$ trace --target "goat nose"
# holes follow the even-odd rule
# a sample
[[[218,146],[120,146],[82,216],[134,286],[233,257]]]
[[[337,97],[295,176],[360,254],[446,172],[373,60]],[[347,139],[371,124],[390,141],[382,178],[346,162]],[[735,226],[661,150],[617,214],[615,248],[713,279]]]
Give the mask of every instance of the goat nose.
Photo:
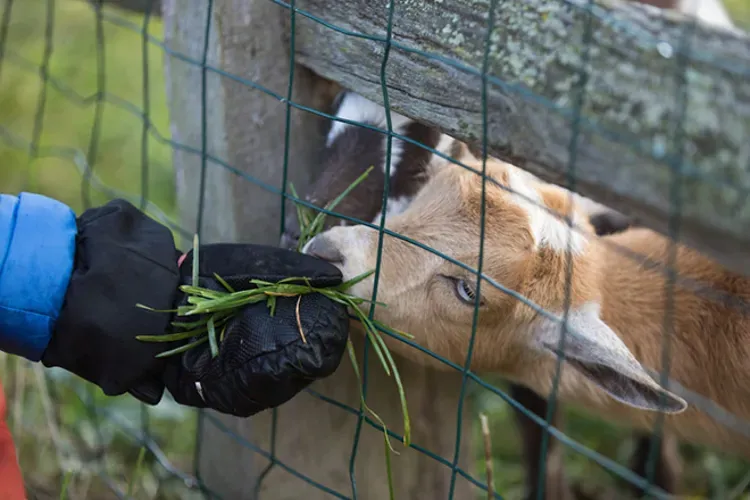
[[[344,259],[343,255],[336,247],[330,239],[323,236],[316,236],[306,246],[303,253],[316,257],[334,264],[339,263],[343,263]]]

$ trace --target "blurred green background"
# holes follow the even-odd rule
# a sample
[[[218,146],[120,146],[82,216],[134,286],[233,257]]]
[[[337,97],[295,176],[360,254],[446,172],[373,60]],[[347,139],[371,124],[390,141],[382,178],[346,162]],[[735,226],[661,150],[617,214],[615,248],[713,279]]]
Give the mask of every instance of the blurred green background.
[[[125,196],[137,204],[143,195],[172,219],[175,215],[174,179],[171,164],[171,148],[157,137],[170,138],[164,88],[163,51],[151,43],[144,48],[142,28],[157,39],[163,38],[160,18],[151,16],[144,29],[144,16],[107,6],[98,32],[95,10],[84,0],[0,0],[4,15],[10,15],[3,57],[0,61],[0,192],[34,191],[59,199],[80,212],[84,207],[82,172],[91,164],[98,179],[118,192],[89,190],[93,206],[105,202],[114,195]],[[71,376],[0,354],[0,377],[9,401],[9,417],[31,498],[58,498],[64,483],[69,498],[114,498],[110,487],[133,488],[135,498],[199,498],[147,453],[139,462],[139,432],[146,430],[176,469],[192,473],[197,414],[168,400],[147,411],[131,397],[108,398]],[[522,485],[518,438],[506,405],[499,398],[478,394],[479,408],[490,416],[497,491],[507,498],[519,498]],[[689,491],[696,497],[724,498],[748,471],[744,463],[685,446],[685,477]],[[587,446],[625,465],[632,445],[629,433],[569,410],[567,433]],[[569,450],[567,464],[569,476],[585,480],[586,487],[616,487],[612,477],[594,463]],[[750,30],[750,0],[724,0],[737,24]],[[478,440],[477,453],[478,472],[484,470],[484,456]],[[478,424],[474,438],[481,440]],[[144,73],[144,52],[148,58]]]
[[[148,108],[144,100],[143,15],[105,6],[101,32],[97,32],[96,12],[88,2],[77,0],[2,0],[2,13],[11,15],[0,68],[0,192],[15,194],[22,190],[37,192],[59,199],[79,213],[84,209],[82,173],[88,163],[95,165],[93,171],[105,186],[119,190],[116,194],[90,190],[92,205],[104,203],[114,195],[125,196],[138,205],[142,194],[172,218],[176,213],[171,148],[143,131],[145,117],[162,137],[170,137],[165,97],[162,50],[152,44],[147,45]],[[116,499],[109,486],[125,491],[132,483],[134,498],[199,498],[158,464],[152,454],[146,454],[137,468],[140,446],[137,439],[144,426],[176,468],[191,474],[196,432],[196,413],[167,400],[146,412],[132,397],[105,398],[100,391],[59,370],[44,370],[16,357],[0,355],[0,379],[8,396],[9,419],[32,498],[58,498],[66,479],[68,498]],[[150,18],[147,33],[161,40],[162,26],[159,17]],[[46,51],[49,56],[47,70],[42,69]]]

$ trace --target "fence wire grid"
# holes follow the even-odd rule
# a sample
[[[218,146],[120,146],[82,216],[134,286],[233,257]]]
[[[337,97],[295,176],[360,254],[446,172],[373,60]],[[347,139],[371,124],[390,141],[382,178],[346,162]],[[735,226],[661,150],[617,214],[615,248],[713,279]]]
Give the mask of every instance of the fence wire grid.
[[[61,199],[79,211],[117,197],[128,199],[187,239],[204,231],[205,182],[207,169],[226,169],[239,179],[281,196],[282,232],[286,199],[317,210],[322,209],[287,193],[288,154],[278,160],[284,169],[282,186],[271,186],[207,151],[207,109],[206,75],[213,73],[278,99],[278,113],[286,113],[286,142],[288,151],[291,109],[376,130],[387,137],[386,169],[389,173],[393,138],[414,143],[412,139],[393,132],[390,116],[385,130],[335,117],[292,100],[292,73],[286,96],[207,63],[214,0],[206,0],[209,21],[200,35],[205,42],[203,57],[198,61],[167,46],[157,27],[161,23],[149,0],[138,3],[141,14],[120,10],[101,0],[3,0],[0,30],[0,134],[2,138],[0,186],[3,192],[24,190],[42,192]],[[352,407],[309,388],[305,392],[343,410],[358,420],[349,469],[351,489],[338,492],[284,462],[276,453],[276,410],[273,414],[271,447],[265,450],[246,440],[210,413],[180,408],[169,399],[154,409],[134,402],[129,397],[105,398],[94,387],[59,372],[3,356],[0,375],[9,397],[10,419],[19,444],[19,458],[24,465],[31,498],[52,498],[64,490],[72,498],[145,498],[222,498],[215,486],[205,483],[198,466],[202,431],[208,424],[270,462],[257,478],[256,492],[269,471],[279,468],[338,499],[358,498],[354,469],[363,424],[384,431],[361,407]],[[644,489],[654,498],[668,498],[668,493],[653,485],[662,418],[658,422],[650,448],[649,472],[643,478],[610,456],[624,457],[628,451],[619,445],[604,445],[595,438],[578,440],[548,423],[556,403],[561,364],[559,360],[547,419],[531,412],[496,385],[468,370],[479,316],[475,308],[468,359],[462,367],[384,329],[384,332],[463,373],[454,455],[443,457],[416,443],[410,446],[452,471],[448,498],[453,498],[459,476],[474,485],[479,499],[487,493],[483,450],[475,456],[477,472],[471,473],[458,465],[462,440],[471,439],[460,432],[464,406],[471,384],[501,400],[500,406],[519,411],[545,430],[543,448],[552,436],[566,447],[566,452],[591,462],[611,476]],[[202,68],[203,87],[194,91],[202,106],[202,148],[197,149],[170,139],[161,71],[153,66],[162,54]],[[746,463],[695,448],[682,448],[693,472],[709,480],[696,480],[696,490],[708,490],[720,498],[741,498],[750,482]],[[184,152],[201,158],[201,179],[196,228],[177,223],[175,195],[170,191],[172,151]],[[299,15],[340,33],[383,43],[384,49],[379,79],[385,108],[389,108],[388,87],[385,82],[390,49],[416,51],[392,41],[393,22],[400,0],[388,2],[386,36],[360,34],[331,24],[295,6],[295,1],[267,0],[288,11],[291,28],[290,67],[295,68],[295,22]],[[669,238],[679,241],[682,200],[678,179],[696,174],[682,157],[683,123],[688,118],[683,65],[677,65],[675,98],[679,112],[671,147],[678,155],[668,157],[674,180]],[[483,170],[474,172],[484,177],[488,145],[487,95],[490,84],[524,92],[488,74],[490,38],[494,29],[497,0],[491,0],[481,69],[428,54],[419,54],[481,77]],[[475,274],[477,301],[483,287],[493,286],[554,320],[551,313],[482,273],[485,231],[483,202],[479,264],[476,269],[442,254],[443,258]],[[581,90],[573,107],[559,111],[571,119],[570,162],[566,187],[575,192],[576,147],[582,132],[593,127],[580,116],[586,93]],[[736,431],[750,437],[749,424],[694,393],[689,401]],[[513,498],[503,488],[503,475],[519,475],[517,451],[513,459],[492,457],[495,468],[493,498]],[[382,228],[385,214],[378,225],[324,210],[328,214],[379,229],[379,244],[373,301],[376,301],[383,237],[388,234],[434,253],[434,249]],[[579,417],[579,434],[615,432],[605,424]],[[681,278],[668,268],[668,297]],[[88,123],[84,132],[64,131],[66,123]],[[420,143],[416,143],[462,168],[470,167]],[[75,29],[88,29],[89,41],[74,41]],[[363,367],[363,390],[367,396],[368,368],[366,358]],[[700,55],[688,55],[680,48],[674,48],[683,61]],[[495,424],[492,440],[504,440]],[[595,5],[579,3],[577,9],[595,9]],[[38,476],[51,478],[53,485],[34,478]],[[43,440],[36,435],[44,429],[49,439]],[[584,39],[594,44],[589,28]],[[59,129],[52,130],[48,122],[55,120]],[[384,202],[390,187],[387,174]],[[747,311],[741,299],[736,304]],[[587,76],[583,71],[581,89]]]

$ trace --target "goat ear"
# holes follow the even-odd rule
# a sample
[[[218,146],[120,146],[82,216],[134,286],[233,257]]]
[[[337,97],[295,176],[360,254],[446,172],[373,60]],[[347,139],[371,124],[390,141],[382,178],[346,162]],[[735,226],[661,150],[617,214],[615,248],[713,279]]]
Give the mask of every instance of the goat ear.
[[[635,408],[670,413],[680,413],[688,407],[686,401],[675,394],[663,388],[654,381],[612,329],[599,318],[598,306],[588,305],[578,310],[570,312],[568,316],[568,327],[562,348],[567,363],[618,401]],[[536,326],[535,333],[536,340],[542,348],[555,354],[559,352],[562,324],[544,317]]]

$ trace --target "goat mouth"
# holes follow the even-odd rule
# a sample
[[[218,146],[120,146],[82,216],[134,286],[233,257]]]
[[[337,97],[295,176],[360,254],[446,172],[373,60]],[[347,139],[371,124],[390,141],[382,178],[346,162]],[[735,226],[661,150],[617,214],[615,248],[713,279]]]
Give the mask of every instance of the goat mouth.
[[[303,253],[318,258],[334,265],[343,265],[344,261],[344,255],[327,237],[319,235],[309,241],[302,250]]]
[[[322,253],[318,253],[314,252],[307,252],[307,254],[311,256],[325,261],[329,263],[338,266],[336,267],[343,265],[344,261],[344,257],[340,253],[332,254]]]

